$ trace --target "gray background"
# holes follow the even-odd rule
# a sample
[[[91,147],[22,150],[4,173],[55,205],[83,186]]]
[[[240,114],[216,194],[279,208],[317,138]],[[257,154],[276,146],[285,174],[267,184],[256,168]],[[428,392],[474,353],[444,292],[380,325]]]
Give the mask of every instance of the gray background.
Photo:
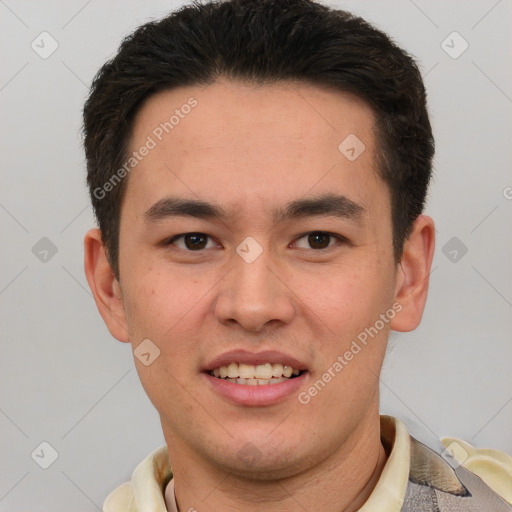
[[[133,469],[150,451],[164,443],[157,415],[140,386],[128,345],[113,340],[102,323],[84,277],[82,239],[86,230],[94,224],[85,186],[84,165],[79,132],[82,106],[92,77],[103,62],[114,54],[122,38],[137,26],[179,6],[182,2],[158,1],[31,1],[0,0],[0,96],[1,164],[0,221],[2,236],[0,259],[1,356],[0,425],[1,440],[0,503],[1,511],[98,511],[108,492],[129,478]],[[382,28],[419,59],[429,94],[430,111],[437,141],[436,172],[427,211],[437,222],[437,243],[429,300],[421,327],[411,334],[392,333],[389,352],[382,375],[382,411],[400,417],[417,438],[436,448],[439,438],[448,435],[462,438],[479,447],[493,447],[512,453],[512,345],[509,338],[512,325],[512,204],[511,137],[512,106],[511,1],[403,1],[369,1],[329,2],[356,12]],[[46,60],[30,47],[33,40],[47,52],[53,43],[40,32],[47,31],[59,46]],[[52,449],[39,443],[47,441],[59,456],[46,470],[39,466],[52,463]]]

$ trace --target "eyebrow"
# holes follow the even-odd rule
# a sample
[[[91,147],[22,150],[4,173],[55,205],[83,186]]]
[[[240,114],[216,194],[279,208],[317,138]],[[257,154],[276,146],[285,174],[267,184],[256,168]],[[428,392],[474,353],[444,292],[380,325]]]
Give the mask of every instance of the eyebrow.
[[[361,221],[366,213],[366,209],[361,205],[342,195],[327,194],[320,196],[295,200],[273,211],[272,216],[275,223],[317,216],[332,216],[355,221]],[[160,200],[148,209],[143,215],[145,222],[156,222],[177,216],[184,216],[205,219],[225,220],[235,215],[229,215],[222,206],[201,200],[172,197],[167,197]]]

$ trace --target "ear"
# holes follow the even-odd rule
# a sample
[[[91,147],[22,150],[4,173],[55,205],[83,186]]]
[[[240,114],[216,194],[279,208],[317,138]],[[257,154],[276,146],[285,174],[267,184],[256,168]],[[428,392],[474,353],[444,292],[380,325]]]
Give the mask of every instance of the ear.
[[[129,338],[126,319],[120,285],[113,273],[107,257],[105,247],[102,240],[100,229],[92,229],[86,233],[84,240],[84,263],[86,276],[95,301],[98,309],[106,325],[113,337],[122,342],[130,342]]]
[[[402,310],[393,319],[390,323],[391,328],[396,331],[413,331],[419,324],[422,317],[427,297],[431,265],[434,253],[435,241],[435,228],[433,220],[425,215],[420,215],[414,223],[412,232],[405,242],[402,256],[397,271],[397,278],[395,292],[395,300],[401,304]]]

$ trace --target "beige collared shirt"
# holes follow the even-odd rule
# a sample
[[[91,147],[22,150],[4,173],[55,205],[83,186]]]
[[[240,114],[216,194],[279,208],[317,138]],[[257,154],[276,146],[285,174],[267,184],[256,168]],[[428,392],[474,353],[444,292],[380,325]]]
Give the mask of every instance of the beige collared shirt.
[[[152,453],[137,466],[133,473],[131,481],[123,484],[112,492],[104,502],[103,512],[178,512],[174,491],[171,466],[166,445]],[[390,448],[389,456],[379,480],[372,493],[359,512],[400,512],[403,504],[411,470],[411,438],[405,426],[400,420],[387,416],[381,416],[381,438]],[[451,449],[456,459],[460,457],[463,466],[478,476],[492,489],[512,505],[512,457],[502,452],[494,450],[477,449],[462,441],[452,438],[443,440],[443,444]]]

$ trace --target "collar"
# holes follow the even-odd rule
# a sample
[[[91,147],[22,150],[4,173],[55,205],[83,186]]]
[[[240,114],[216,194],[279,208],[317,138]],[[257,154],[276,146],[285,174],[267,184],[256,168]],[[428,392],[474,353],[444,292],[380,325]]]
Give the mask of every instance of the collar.
[[[172,469],[168,454],[167,447],[164,445],[153,452],[138,465],[132,475],[131,483],[125,483],[108,496],[103,507],[104,512],[173,512],[177,512],[176,500],[170,502],[168,510],[165,501],[165,490],[168,485],[167,495],[174,498],[174,482],[172,478]],[[409,476],[411,455],[411,439],[404,424],[398,419],[388,416],[381,416],[381,439],[389,455],[380,478],[372,493],[359,512],[399,512],[403,503]]]

